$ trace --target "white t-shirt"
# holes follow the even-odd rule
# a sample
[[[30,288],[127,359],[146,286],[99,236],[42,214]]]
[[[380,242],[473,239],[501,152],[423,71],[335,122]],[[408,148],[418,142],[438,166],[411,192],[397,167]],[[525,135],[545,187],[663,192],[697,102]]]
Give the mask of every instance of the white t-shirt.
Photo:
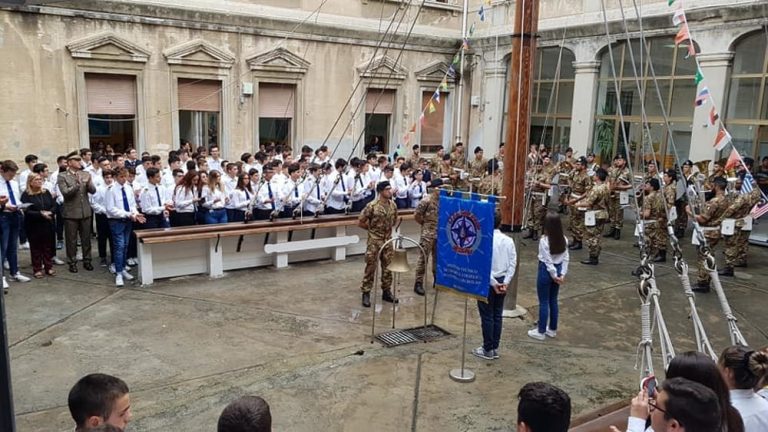
[[[768,400],[764,399],[756,394],[752,389],[746,390],[730,390],[731,403],[740,413],[744,423],[745,432],[764,432],[768,431]]]

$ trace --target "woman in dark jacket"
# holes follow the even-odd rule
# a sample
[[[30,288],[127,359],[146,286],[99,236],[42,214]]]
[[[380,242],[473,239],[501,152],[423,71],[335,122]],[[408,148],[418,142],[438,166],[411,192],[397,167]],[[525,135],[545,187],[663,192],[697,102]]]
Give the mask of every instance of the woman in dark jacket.
[[[54,238],[55,223],[54,216],[56,203],[50,192],[43,188],[43,177],[38,174],[30,174],[27,181],[26,190],[22,193],[21,202],[31,204],[25,211],[25,226],[29,240],[32,264],[35,278],[43,278],[44,272],[50,276],[55,275],[52,259],[55,253],[55,245]]]

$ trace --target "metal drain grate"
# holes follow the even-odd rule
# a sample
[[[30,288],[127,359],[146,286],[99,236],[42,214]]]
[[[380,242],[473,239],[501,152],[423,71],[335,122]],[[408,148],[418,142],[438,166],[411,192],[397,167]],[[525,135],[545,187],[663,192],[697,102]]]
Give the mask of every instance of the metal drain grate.
[[[434,325],[430,325],[426,327],[421,327],[399,330],[394,330],[379,334],[375,337],[386,347],[393,347],[407,344],[419,341],[427,342],[451,335],[450,333],[439,327]]]

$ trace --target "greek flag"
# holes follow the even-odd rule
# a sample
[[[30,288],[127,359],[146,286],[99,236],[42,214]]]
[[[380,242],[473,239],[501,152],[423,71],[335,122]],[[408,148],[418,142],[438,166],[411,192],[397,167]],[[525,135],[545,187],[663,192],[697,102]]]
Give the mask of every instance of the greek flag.
[[[751,173],[747,172],[743,180],[742,185],[740,192],[742,194],[748,194],[752,192],[753,190],[752,181],[753,183],[753,177]]]

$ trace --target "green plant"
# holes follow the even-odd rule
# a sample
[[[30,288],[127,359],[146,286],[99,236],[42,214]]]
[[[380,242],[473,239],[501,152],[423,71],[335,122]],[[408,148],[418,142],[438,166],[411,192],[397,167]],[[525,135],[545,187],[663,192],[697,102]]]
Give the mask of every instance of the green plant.
[[[599,158],[601,163],[611,160],[613,153],[615,129],[615,120],[609,119],[599,119],[596,124],[595,135],[595,153]],[[601,115],[606,115],[608,110],[608,106],[604,106],[601,110]]]

